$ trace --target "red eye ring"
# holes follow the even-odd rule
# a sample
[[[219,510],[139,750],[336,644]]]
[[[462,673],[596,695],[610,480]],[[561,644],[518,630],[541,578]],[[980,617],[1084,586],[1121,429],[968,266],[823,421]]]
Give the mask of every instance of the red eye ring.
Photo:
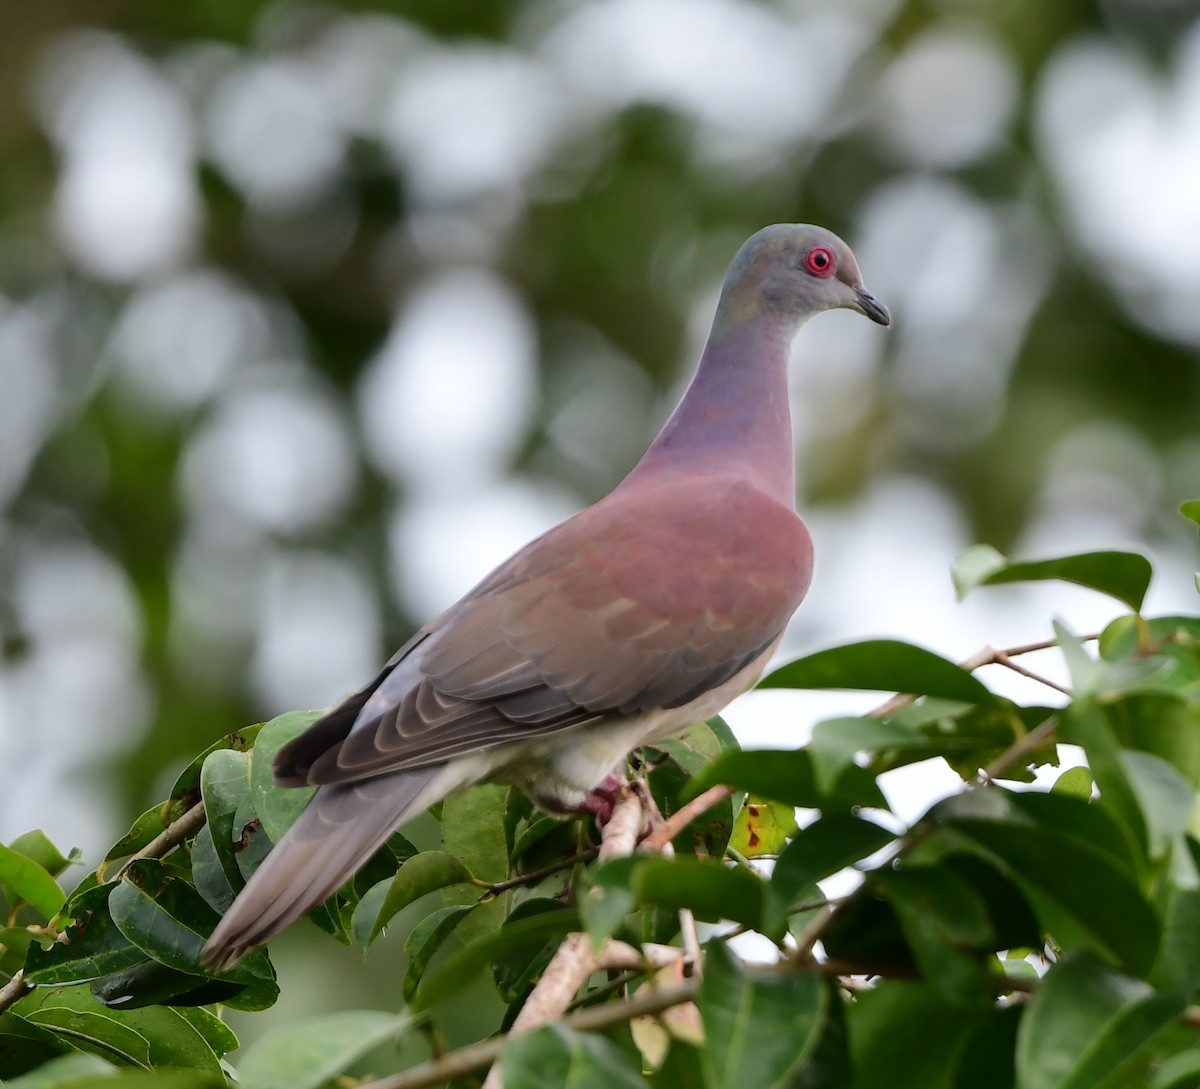
[[[829,248],[824,246],[816,246],[805,255],[804,266],[807,272],[816,277],[824,278],[833,274],[835,267],[835,256]]]

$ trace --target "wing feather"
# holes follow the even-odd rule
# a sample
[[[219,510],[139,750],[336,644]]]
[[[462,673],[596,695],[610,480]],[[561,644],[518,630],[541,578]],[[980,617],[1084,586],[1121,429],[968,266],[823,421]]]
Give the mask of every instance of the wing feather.
[[[282,782],[343,783],[434,765],[464,753],[576,728],[607,716],[684,705],[735,676],[778,637],[806,590],[812,564],[808,533],[795,513],[736,477],[717,477],[698,494],[696,486],[618,491],[530,544],[414,637],[376,680],[280,751],[275,770]]]

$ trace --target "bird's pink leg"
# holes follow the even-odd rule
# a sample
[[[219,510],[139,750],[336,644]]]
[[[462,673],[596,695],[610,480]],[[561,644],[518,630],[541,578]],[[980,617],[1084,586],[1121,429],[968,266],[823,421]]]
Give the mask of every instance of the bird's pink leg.
[[[580,812],[593,814],[601,827],[605,826],[611,818],[615,806],[627,784],[615,774],[610,774],[585,796],[579,808]]]

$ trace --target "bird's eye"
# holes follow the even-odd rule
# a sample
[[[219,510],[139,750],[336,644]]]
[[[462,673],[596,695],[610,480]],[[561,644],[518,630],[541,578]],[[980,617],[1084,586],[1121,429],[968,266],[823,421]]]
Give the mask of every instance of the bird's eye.
[[[831,250],[823,246],[818,246],[810,250],[806,255],[804,261],[804,267],[811,274],[818,277],[827,277],[834,271],[835,263],[834,255]]]

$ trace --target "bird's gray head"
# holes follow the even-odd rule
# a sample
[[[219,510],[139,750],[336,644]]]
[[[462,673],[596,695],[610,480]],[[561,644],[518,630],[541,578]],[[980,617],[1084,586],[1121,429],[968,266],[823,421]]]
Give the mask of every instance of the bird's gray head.
[[[815,225],[779,224],[759,230],[745,242],[733,260],[725,280],[719,310],[719,322],[728,329],[773,314],[792,330],[815,312],[837,308],[854,309],[883,326],[891,324],[888,309],[864,289],[859,267],[849,247],[833,233]]]

